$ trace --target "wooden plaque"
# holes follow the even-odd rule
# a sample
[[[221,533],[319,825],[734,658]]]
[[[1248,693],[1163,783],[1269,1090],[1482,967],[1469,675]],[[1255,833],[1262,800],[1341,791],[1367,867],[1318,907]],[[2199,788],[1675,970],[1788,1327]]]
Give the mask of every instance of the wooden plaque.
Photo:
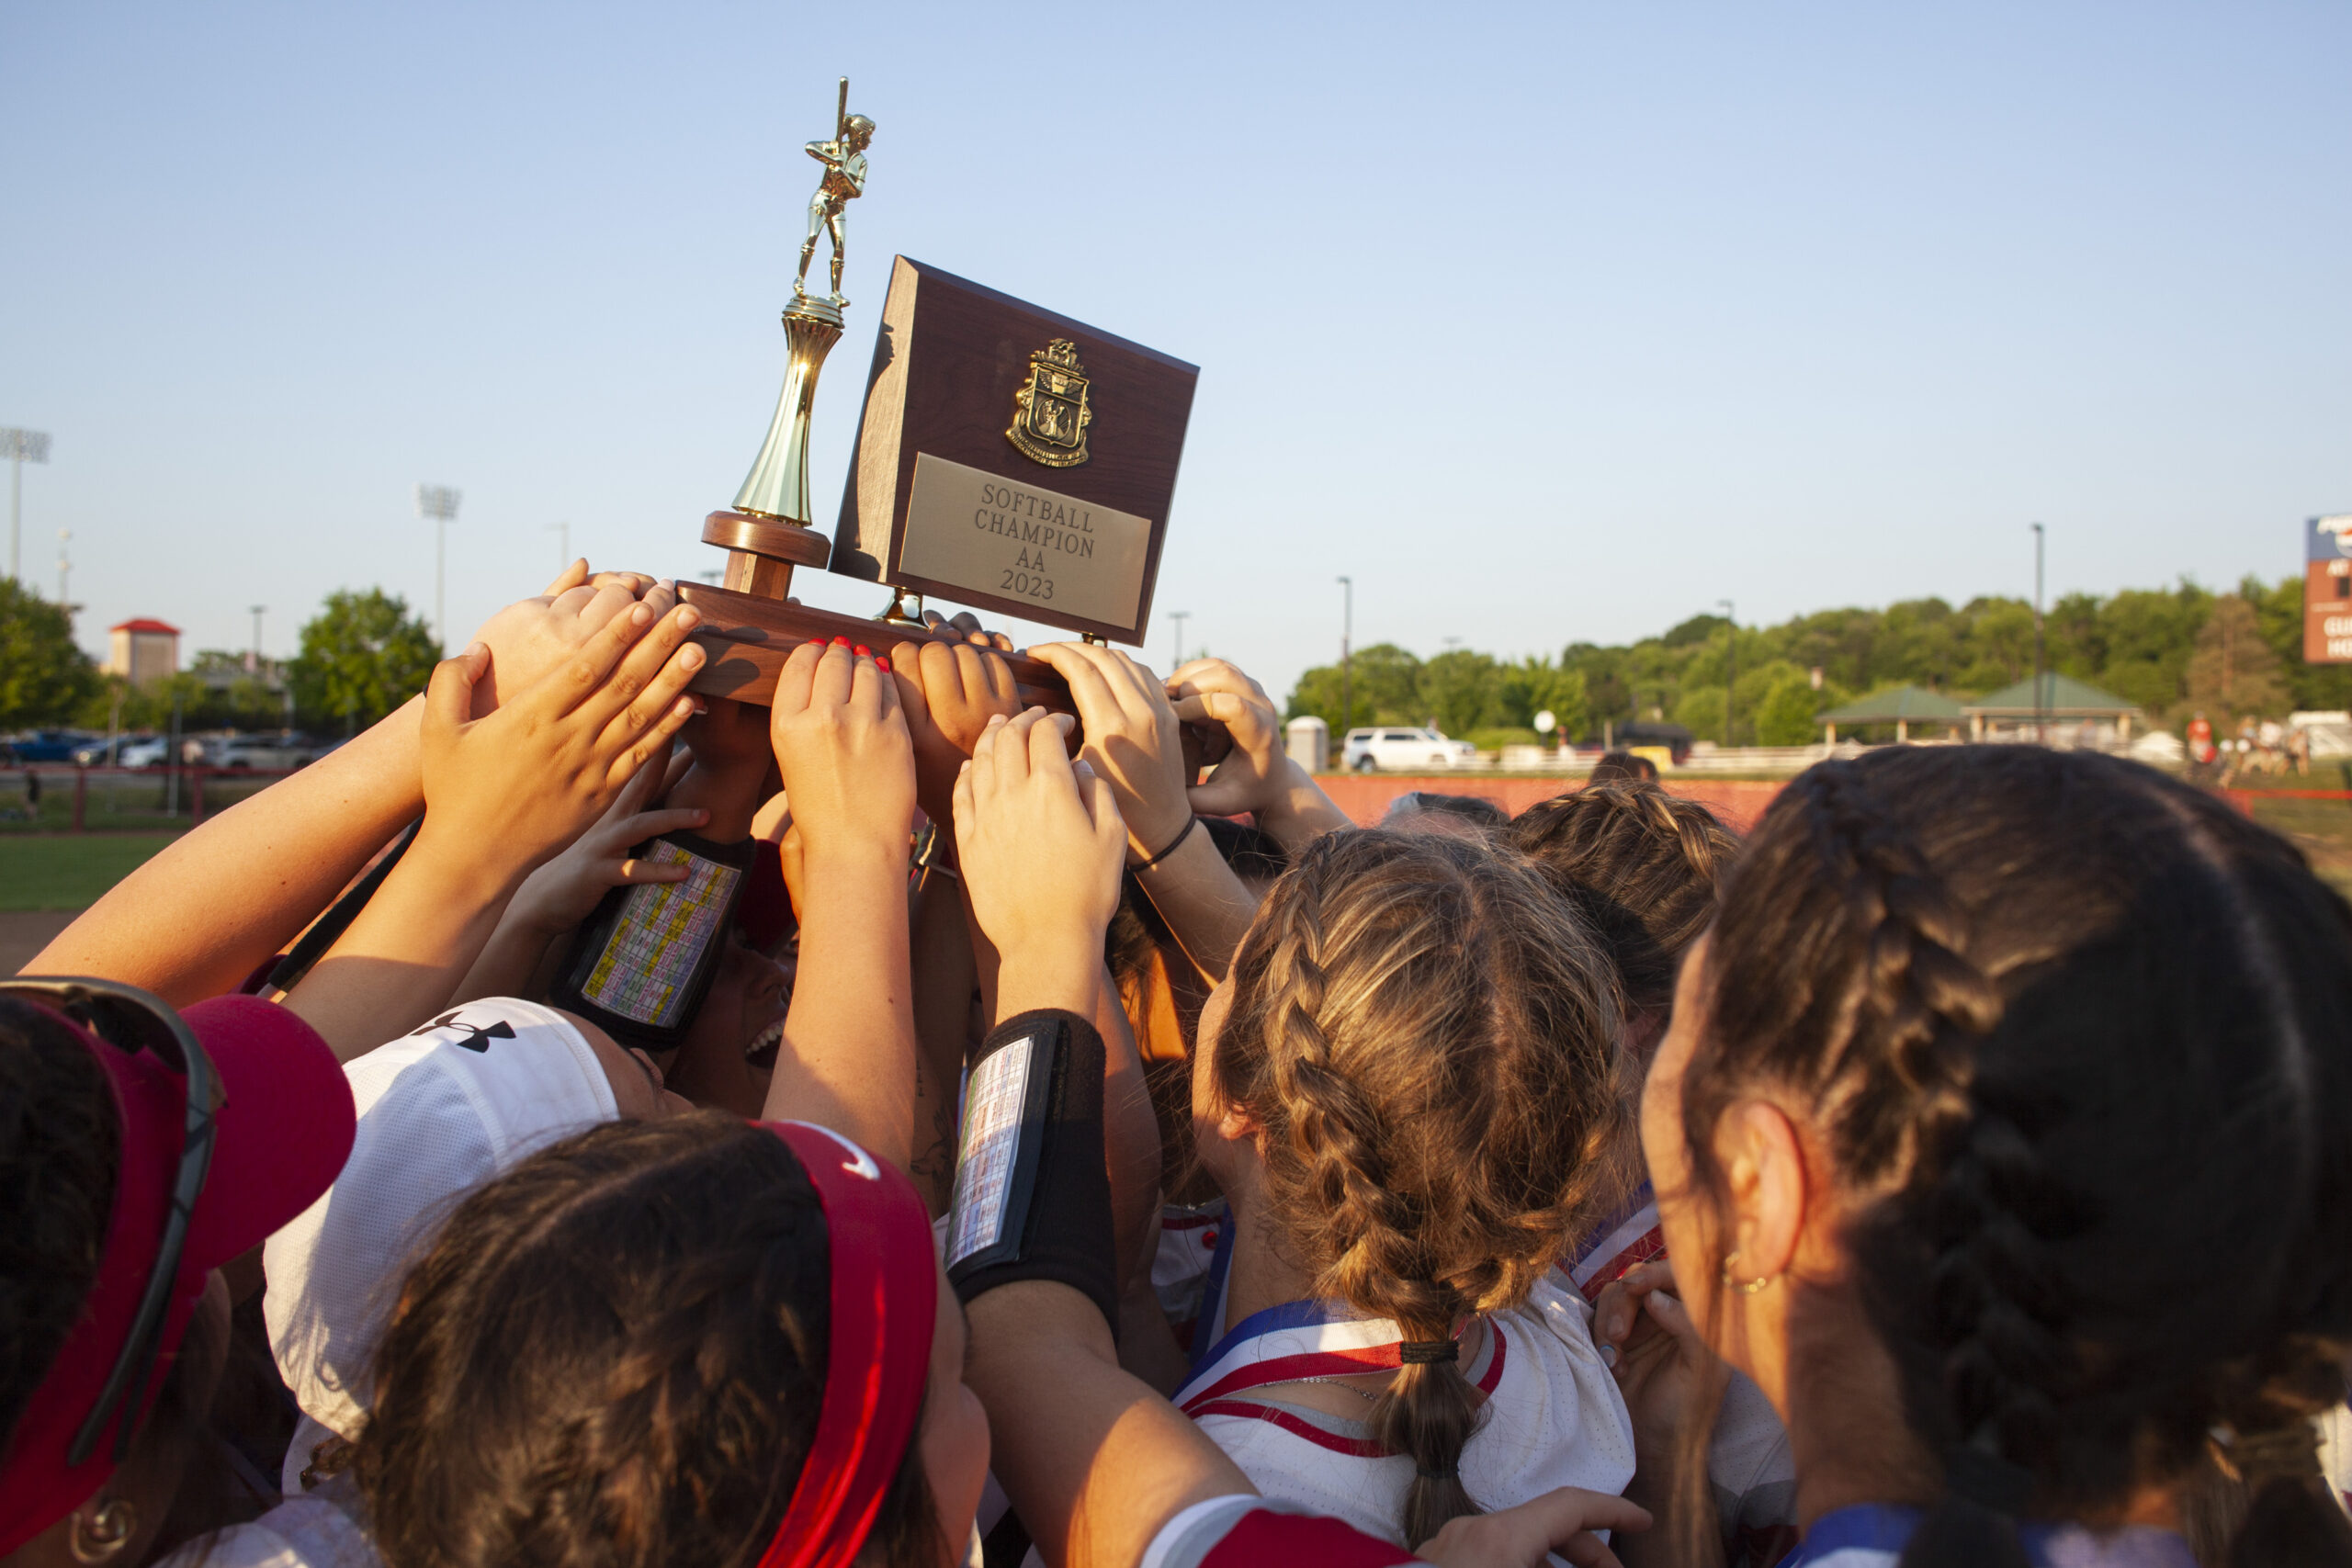
[[[1146,633],[1198,367],[901,256],[896,259],[829,570],[1140,647]]]

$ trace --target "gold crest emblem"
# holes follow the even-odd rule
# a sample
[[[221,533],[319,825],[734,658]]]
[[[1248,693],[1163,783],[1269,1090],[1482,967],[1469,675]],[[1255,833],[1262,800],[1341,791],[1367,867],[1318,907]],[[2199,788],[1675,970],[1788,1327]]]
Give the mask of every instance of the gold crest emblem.
[[[1057,339],[1031,355],[1031,372],[1025,384],[1016,392],[1014,418],[1005,435],[1019,451],[1035,462],[1053,468],[1071,468],[1089,461],[1086,435],[1092,416],[1088,399],[1089,381],[1071,341]]]

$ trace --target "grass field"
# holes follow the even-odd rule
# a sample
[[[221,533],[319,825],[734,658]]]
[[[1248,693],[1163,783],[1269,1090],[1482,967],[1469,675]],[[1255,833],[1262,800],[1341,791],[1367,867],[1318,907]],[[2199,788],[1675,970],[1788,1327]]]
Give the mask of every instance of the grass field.
[[[77,910],[86,907],[177,836],[174,831],[40,835],[0,835],[0,910]]]

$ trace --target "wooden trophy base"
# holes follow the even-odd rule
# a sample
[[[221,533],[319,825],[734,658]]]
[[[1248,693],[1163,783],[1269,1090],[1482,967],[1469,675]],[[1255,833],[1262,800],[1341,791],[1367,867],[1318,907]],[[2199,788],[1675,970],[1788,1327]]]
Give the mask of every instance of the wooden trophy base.
[[[689,688],[697,694],[768,705],[781,668],[794,649],[810,641],[844,637],[884,653],[904,640],[961,642],[963,634],[893,621],[872,620],[785,602],[795,566],[824,566],[831,543],[814,529],[752,513],[719,510],[707,515],[702,537],[729,551],[723,588],[680,582],[679,596],[705,617],[693,636],[708,658]],[[1022,704],[1075,714],[1066,682],[1049,665],[1019,654],[997,654],[1010,666]]]

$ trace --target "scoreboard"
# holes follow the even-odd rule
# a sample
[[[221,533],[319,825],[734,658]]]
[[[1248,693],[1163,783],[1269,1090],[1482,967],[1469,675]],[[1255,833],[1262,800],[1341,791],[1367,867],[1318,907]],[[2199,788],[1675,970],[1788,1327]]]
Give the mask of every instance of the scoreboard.
[[[2304,591],[2304,658],[2307,664],[2352,663],[2352,513],[2313,518],[2307,524],[2307,560]]]

